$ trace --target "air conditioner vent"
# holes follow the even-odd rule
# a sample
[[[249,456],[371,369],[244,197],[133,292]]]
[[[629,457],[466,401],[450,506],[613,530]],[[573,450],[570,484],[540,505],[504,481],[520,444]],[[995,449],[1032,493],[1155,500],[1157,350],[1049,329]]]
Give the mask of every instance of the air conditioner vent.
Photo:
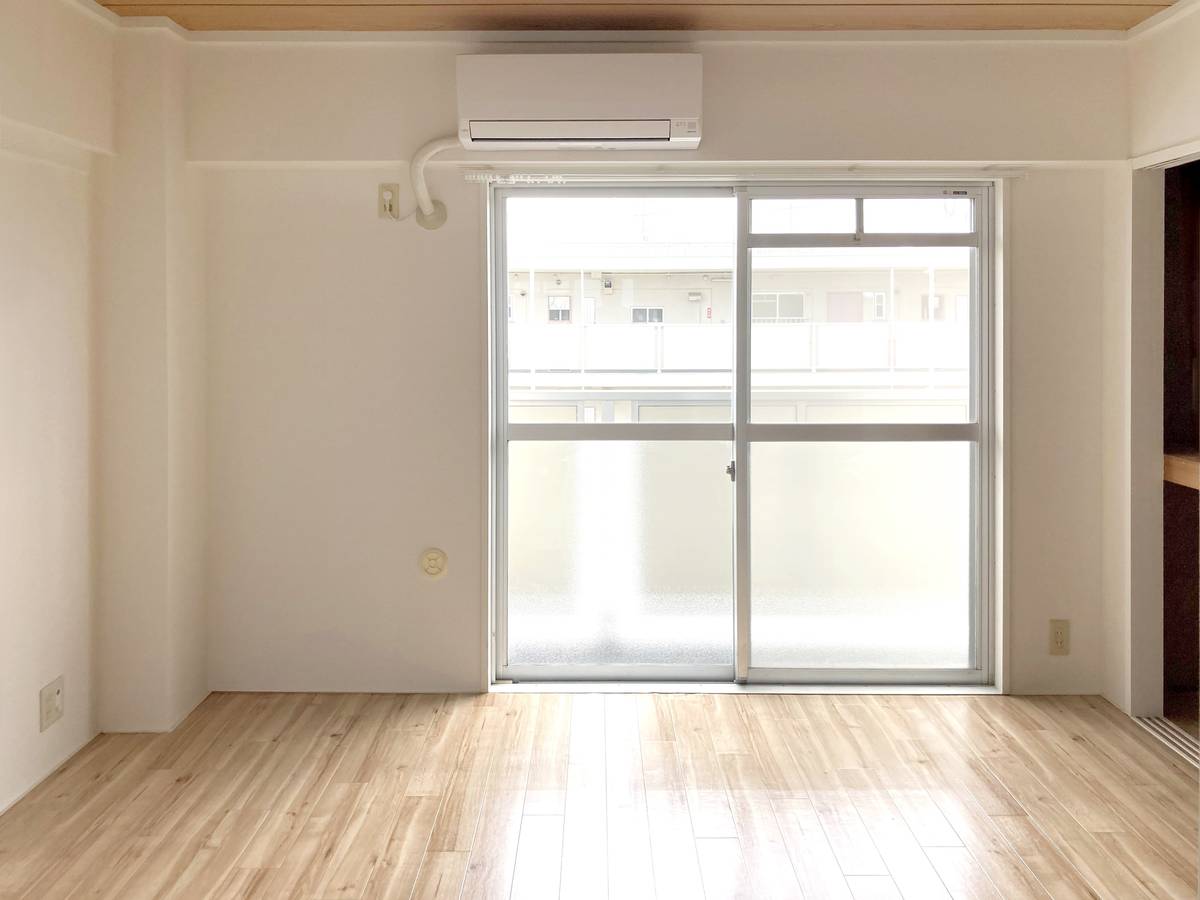
[[[465,148],[498,150],[583,148],[622,149],[696,149],[701,137],[701,55],[680,53],[622,53],[608,54],[466,55],[457,59],[459,139]]]

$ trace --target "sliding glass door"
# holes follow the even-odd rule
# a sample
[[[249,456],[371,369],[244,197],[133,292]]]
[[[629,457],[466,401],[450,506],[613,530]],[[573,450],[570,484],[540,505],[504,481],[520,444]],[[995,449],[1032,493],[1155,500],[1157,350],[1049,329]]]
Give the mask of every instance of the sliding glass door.
[[[496,675],[503,679],[627,679],[859,682],[980,682],[990,680],[989,587],[989,189],[973,185],[807,185],[799,188],[498,188],[493,195],[495,408],[493,576]]]
[[[500,675],[511,678],[730,679],[734,673],[733,485],[726,471],[733,453],[733,311],[736,202],[729,188],[715,191],[514,191],[498,197],[496,231],[503,263],[496,277],[499,405],[502,503],[498,528],[506,545],[498,558],[504,605],[497,626]]]

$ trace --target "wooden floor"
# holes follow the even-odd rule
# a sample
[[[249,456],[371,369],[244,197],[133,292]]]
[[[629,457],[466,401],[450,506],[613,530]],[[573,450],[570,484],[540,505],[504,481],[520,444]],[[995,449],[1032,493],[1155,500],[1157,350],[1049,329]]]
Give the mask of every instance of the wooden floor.
[[[171,735],[101,735],[0,819],[0,897],[195,897],[398,898],[419,897],[710,898],[1087,898],[1197,897],[1197,775],[1102,699],[1086,698],[721,695],[213,695]]]

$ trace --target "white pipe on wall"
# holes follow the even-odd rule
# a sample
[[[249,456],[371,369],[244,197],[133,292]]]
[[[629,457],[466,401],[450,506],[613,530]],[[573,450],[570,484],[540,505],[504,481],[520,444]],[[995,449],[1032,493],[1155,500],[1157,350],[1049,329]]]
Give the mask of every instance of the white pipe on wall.
[[[429,229],[439,228],[446,221],[447,213],[445,206],[441,202],[433,200],[429,193],[424,174],[424,169],[430,158],[440,152],[461,146],[456,137],[445,137],[433,140],[424,145],[414,154],[410,167],[410,174],[413,190],[417,200],[416,221],[423,227]]]

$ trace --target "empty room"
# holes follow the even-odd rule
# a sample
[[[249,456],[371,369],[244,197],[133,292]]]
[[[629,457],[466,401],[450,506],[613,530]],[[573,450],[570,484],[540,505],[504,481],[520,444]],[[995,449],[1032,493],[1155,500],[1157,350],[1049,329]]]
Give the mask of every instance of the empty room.
[[[1010,900],[1197,900],[1200,848],[1200,0],[832,0],[355,0],[0,0],[0,900],[191,898]]]

